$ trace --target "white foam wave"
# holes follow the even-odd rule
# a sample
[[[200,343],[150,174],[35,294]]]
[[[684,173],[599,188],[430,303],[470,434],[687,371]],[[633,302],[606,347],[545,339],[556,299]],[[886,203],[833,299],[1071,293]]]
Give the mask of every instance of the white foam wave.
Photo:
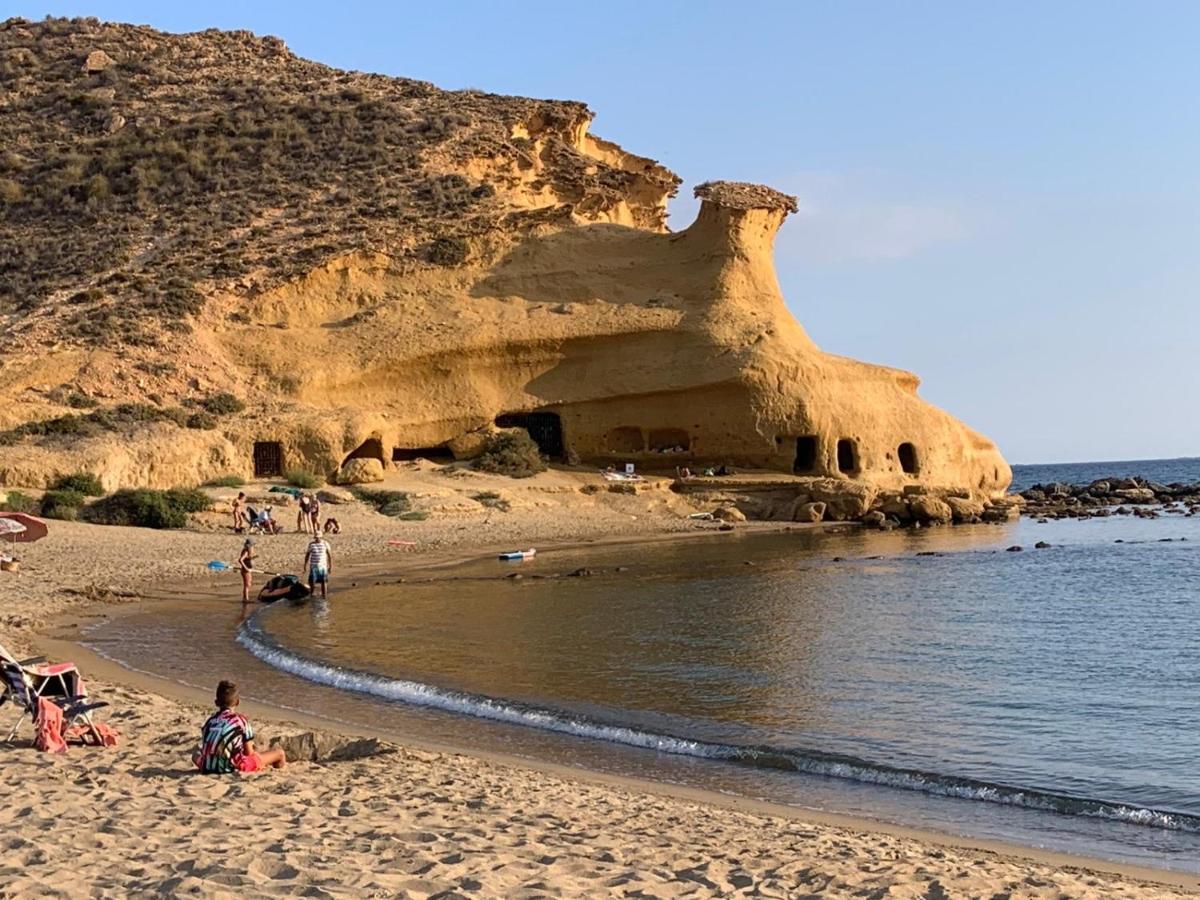
[[[275,668],[319,684],[399,702],[511,724],[695,758],[734,762],[764,768],[792,771],[948,797],[1000,804],[1068,815],[1091,817],[1163,829],[1200,833],[1200,817],[1116,803],[1074,797],[880,765],[822,752],[734,746],[688,739],[593,721],[565,713],[484,696],[443,689],[426,683],[383,677],[309,659],[276,645],[252,620],[240,629],[236,640],[255,656]]]
[[[310,660],[274,645],[251,633],[253,629],[243,628],[236,637],[239,643],[257,657],[273,667],[313,682],[390,700],[502,722],[663,752],[698,757],[723,758],[721,746],[662,735],[621,726],[608,725],[497,699],[438,688],[428,684],[400,679],[391,679]]]

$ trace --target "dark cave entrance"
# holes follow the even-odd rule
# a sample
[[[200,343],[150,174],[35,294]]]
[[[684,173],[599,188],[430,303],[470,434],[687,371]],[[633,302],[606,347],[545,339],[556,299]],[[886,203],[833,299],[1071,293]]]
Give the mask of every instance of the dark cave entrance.
[[[849,474],[856,474],[859,470],[858,452],[856,442],[848,437],[838,440],[837,449],[837,459],[839,471]]]
[[[541,454],[552,459],[561,459],[565,454],[565,447],[560,416],[556,413],[548,412],[502,414],[495,419],[496,426],[502,428],[524,428],[538,447]]]
[[[794,474],[808,474],[815,471],[818,453],[818,441],[816,436],[801,436],[796,438],[796,450],[793,468]]]

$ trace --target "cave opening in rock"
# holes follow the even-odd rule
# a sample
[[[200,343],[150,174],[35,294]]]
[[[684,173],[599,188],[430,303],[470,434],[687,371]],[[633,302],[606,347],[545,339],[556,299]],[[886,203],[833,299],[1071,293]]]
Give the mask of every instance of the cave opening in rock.
[[[608,431],[605,436],[605,447],[609,452],[619,454],[639,454],[645,451],[645,437],[641,428],[634,426],[618,426]]]
[[[279,477],[283,472],[283,455],[281,443],[272,441],[260,441],[254,443],[253,452],[254,476],[258,478]]]
[[[651,452],[659,453],[686,452],[691,449],[690,434],[686,429],[676,428],[661,428],[659,429],[651,429],[649,433],[649,448]]]
[[[431,447],[393,447],[391,457],[393,462],[405,462],[423,459],[438,463],[446,463],[453,462],[455,458],[451,450],[445,445]]]
[[[919,470],[919,465],[917,451],[914,445],[910,442],[902,442],[898,448],[898,456],[903,472],[910,474],[918,474]]]
[[[818,450],[818,441],[816,436],[800,436],[796,438],[796,449],[793,470],[795,474],[806,474],[811,473],[816,469]]]
[[[506,413],[495,418],[496,426],[502,428],[524,428],[538,447],[540,453],[552,459],[561,459],[565,454],[565,447],[560,416],[556,413],[548,412]]]
[[[849,474],[857,473],[859,469],[859,462],[856,441],[849,438],[843,438],[838,441],[837,448],[837,461],[839,471]]]
[[[347,455],[342,463],[343,466],[352,459],[363,458],[370,458],[377,459],[385,468],[387,463],[384,453],[382,442],[379,438],[373,437],[366,440]]]

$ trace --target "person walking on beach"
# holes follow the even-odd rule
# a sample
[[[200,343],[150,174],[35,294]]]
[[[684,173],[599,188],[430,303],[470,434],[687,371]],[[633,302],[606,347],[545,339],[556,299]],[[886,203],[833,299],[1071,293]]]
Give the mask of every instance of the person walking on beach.
[[[235,533],[241,533],[247,525],[247,519],[245,511],[246,500],[246,496],[244,492],[239,492],[232,504],[233,526]]]
[[[330,544],[319,534],[315,534],[308,544],[302,566],[308,573],[308,585],[311,593],[315,593],[315,585],[320,582],[322,599],[327,598],[327,586],[328,578],[332,571],[332,557]]]
[[[297,531],[310,531],[310,519],[309,515],[310,499],[308,494],[302,492],[298,498]]]
[[[253,550],[254,540],[248,538],[244,543],[238,559],[238,567],[241,573],[242,581],[242,603],[250,603],[250,592],[252,580],[253,566],[253,561],[256,555]]]
[[[310,530],[314,537],[320,534],[320,515],[321,505],[318,497],[314,493],[310,500],[309,510],[310,522]]]
[[[273,748],[258,753],[254,746],[254,732],[246,717],[236,712],[240,699],[237,684],[223,679],[217,686],[215,702],[219,710],[207,720],[202,729],[200,750],[192,757],[197,769],[206,774],[252,773],[268,767],[282,769],[286,764],[285,751],[281,748]]]

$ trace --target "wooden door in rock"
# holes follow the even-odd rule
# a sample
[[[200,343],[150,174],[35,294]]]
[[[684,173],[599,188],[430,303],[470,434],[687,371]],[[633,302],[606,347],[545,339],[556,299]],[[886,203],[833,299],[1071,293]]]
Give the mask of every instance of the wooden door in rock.
[[[283,472],[282,445],[278,442],[255,442],[253,451],[254,473],[256,478],[279,477]]]

